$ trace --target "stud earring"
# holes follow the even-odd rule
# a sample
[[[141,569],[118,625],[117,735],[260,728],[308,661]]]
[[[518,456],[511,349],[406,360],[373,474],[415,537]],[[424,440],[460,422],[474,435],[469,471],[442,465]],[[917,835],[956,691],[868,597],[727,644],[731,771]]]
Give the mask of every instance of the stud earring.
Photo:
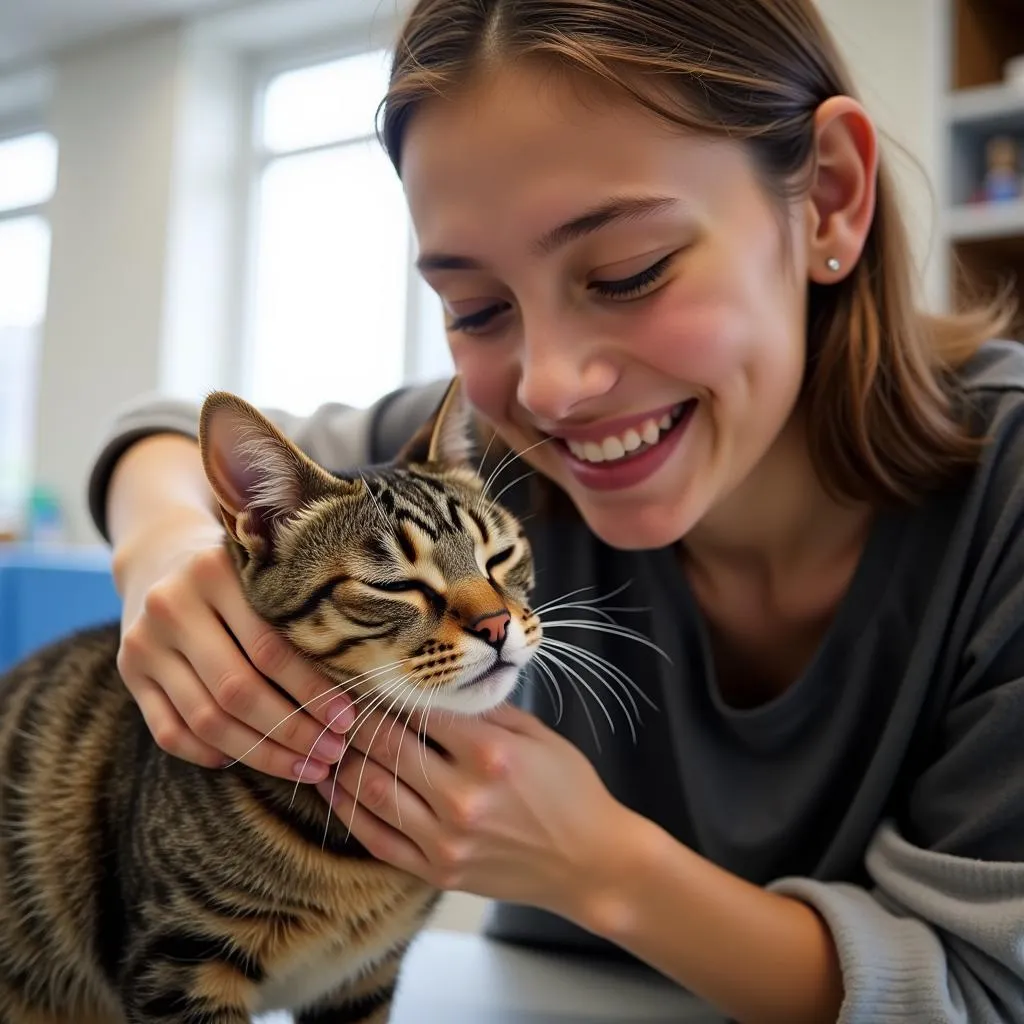
[[[829,271],[834,272],[838,272],[841,268],[841,263],[836,257],[831,257],[826,261],[826,265]]]

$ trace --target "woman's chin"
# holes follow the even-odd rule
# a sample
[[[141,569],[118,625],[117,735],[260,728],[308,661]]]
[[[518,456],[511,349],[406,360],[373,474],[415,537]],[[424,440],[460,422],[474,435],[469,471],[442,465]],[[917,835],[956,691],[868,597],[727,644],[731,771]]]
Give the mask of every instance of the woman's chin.
[[[694,524],[692,516],[677,503],[669,507],[638,504],[632,506],[604,507],[586,501],[576,500],[577,508],[592,532],[609,547],[622,550],[655,550],[670,546],[678,542]]]

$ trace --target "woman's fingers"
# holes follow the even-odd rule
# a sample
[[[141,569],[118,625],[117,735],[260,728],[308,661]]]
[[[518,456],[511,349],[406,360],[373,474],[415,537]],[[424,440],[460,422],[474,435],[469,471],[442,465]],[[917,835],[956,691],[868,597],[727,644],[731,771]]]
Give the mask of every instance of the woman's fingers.
[[[221,751],[205,743],[192,733],[162,688],[152,680],[145,678],[131,689],[149,730],[157,744],[165,751],[185,760],[210,768],[224,767],[228,760]]]
[[[264,731],[252,729],[221,708],[187,660],[179,654],[170,653],[160,665],[160,676],[164,693],[191,736],[206,746],[218,751],[230,761],[238,761],[267,774],[283,778],[316,782],[328,776],[332,763],[341,757],[341,745],[338,737],[329,737],[334,745],[330,757],[293,749],[278,742]],[[254,688],[268,691],[257,695],[257,703],[265,699],[288,704],[257,674]],[[172,733],[172,742],[183,738]],[[159,744],[159,733],[153,732]]]

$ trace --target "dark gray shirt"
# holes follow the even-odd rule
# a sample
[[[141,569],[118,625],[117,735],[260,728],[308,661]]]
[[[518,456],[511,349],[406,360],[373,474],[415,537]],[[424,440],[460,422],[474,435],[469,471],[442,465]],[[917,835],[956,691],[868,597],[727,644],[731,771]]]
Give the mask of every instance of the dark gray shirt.
[[[755,708],[740,711],[723,702],[716,683],[705,624],[672,550],[620,551],[607,547],[571,515],[534,515],[526,523],[538,565],[536,605],[578,590],[570,602],[613,595],[614,620],[639,632],[663,651],[607,632],[550,622],[574,618],[600,623],[599,615],[569,608],[550,613],[546,633],[611,663],[631,684],[593,662],[557,672],[564,700],[557,701],[544,671],[533,666],[518,699],[584,751],[616,797],[722,867],[765,887],[808,901],[822,913],[837,940],[846,990],[841,1022],[1024,1022],[1024,347],[995,341],[984,347],[962,373],[964,400],[992,442],[965,484],[879,516],[839,610],[809,667],[784,695]],[[441,391],[433,386],[411,389],[361,411],[333,404],[302,420],[274,410],[269,413],[312,457],[336,472],[383,458],[429,414]],[[90,482],[90,503],[97,526],[105,531],[105,490],[116,459],[134,439],[163,429],[196,434],[196,407],[152,397],[123,412],[102,445]],[[529,908],[498,904],[487,922],[491,934],[523,942],[602,947],[604,943],[564,921]],[[531,492],[525,483],[502,496],[515,511],[531,510]]]

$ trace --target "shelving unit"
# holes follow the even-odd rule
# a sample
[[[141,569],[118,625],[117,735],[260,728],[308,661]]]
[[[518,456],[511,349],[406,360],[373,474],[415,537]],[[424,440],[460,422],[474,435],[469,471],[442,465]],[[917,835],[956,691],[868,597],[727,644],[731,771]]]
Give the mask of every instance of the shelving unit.
[[[942,227],[949,258],[948,305],[958,309],[969,299],[990,295],[1009,282],[1019,289],[1024,311],[1024,198],[995,201],[978,199],[986,165],[986,146],[993,136],[1007,136],[1016,141],[1024,170],[1024,84],[1008,82],[1005,73],[1007,61],[1024,55],[1024,3],[1020,0],[947,0],[948,69],[943,128],[947,158],[946,192]]]

